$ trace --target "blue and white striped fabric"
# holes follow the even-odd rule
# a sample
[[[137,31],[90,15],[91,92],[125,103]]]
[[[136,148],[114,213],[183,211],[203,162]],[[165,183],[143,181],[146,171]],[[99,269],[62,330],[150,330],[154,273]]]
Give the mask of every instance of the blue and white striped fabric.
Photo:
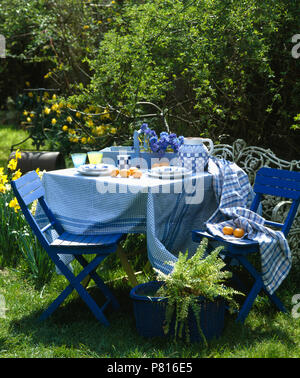
[[[253,193],[246,174],[238,167],[234,164],[224,161],[211,160],[209,168],[210,172],[214,175],[214,186],[216,194],[219,198],[219,207],[206,223],[206,226],[210,234],[231,240],[232,236],[225,236],[222,231],[224,226],[230,226],[236,228],[243,228],[247,238],[258,242],[260,247],[262,279],[267,290],[271,295],[277,289],[288,274],[290,270],[292,261],[291,254],[288,243],[283,233],[264,226],[265,219],[258,214],[249,210],[250,205],[253,197]]]
[[[208,165],[208,172],[212,174],[213,178],[213,185],[217,201],[219,205],[217,209],[208,222],[213,223],[221,221],[224,217],[222,209],[233,207],[241,207],[250,208],[252,201],[254,197],[254,193],[246,173],[234,163],[228,161],[224,159],[210,158]]]

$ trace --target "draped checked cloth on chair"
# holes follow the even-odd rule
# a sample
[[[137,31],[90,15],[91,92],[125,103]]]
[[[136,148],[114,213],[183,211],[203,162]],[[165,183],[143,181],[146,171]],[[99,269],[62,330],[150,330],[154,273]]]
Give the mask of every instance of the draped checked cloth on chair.
[[[248,239],[258,241],[260,248],[262,278],[267,290],[271,295],[277,289],[288,274],[290,270],[292,262],[291,254],[288,243],[283,233],[264,226],[265,219],[253,211],[249,210],[253,197],[253,193],[247,176],[236,164],[228,162],[224,160],[211,159],[209,163],[209,171],[214,175],[214,188],[219,200],[219,204],[218,208],[206,224],[207,229],[212,235],[224,238],[222,231],[224,226],[231,226],[235,228],[243,228]]]

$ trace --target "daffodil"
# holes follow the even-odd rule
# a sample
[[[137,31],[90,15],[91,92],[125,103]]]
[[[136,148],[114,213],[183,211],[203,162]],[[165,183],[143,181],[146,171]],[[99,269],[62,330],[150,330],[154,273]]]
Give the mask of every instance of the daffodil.
[[[11,170],[14,171],[16,169],[17,165],[17,160],[15,159],[11,159],[9,162],[7,167]]]
[[[51,121],[51,124],[54,125],[58,122],[56,120],[54,117]]]
[[[16,198],[12,199],[9,203],[9,207],[11,208],[14,208],[14,211],[17,213],[20,208],[19,204]]]
[[[117,130],[116,128],[111,128],[110,131],[112,134],[116,134]]]
[[[28,95],[31,99],[33,97],[33,93],[31,92],[29,92]]]
[[[6,185],[4,184],[8,183],[7,175],[2,174],[0,177],[0,184],[2,185]]]
[[[15,153],[15,159],[21,159],[21,153],[19,149],[17,149]]]
[[[6,192],[6,186],[0,183],[0,193],[1,193],[5,194]]]
[[[27,117],[26,120],[29,124],[31,122],[31,118],[29,117]]]
[[[49,115],[51,111],[52,110],[48,107],[47,106],[44,110],[44,113],[47,115]]]
[[[72,123],[72,119],[69,115],[67,118],[67,122]]]
[[[76,117],[79,118],[81,117],[81,114],[78,112],[76,112]]]
[[[16,180],[22,176],[22,173],[19,168],[18,170],[14,172],[12,176],[12,180]]]
[[[68,132],[68,126],[66,125],[65,124],[62,128],[62,130],[66,132],[67,130]]]
[[[89,25],[84,25],[83,28],[85,30],[89,29]]]
[[[26,116],[28,115],[28,112],[25,110],[24,109],[23,115]]]
[[[84,144],[88,143],[87,142],[87,138],[86,137],[82,137],[81,139],[81,143]]]

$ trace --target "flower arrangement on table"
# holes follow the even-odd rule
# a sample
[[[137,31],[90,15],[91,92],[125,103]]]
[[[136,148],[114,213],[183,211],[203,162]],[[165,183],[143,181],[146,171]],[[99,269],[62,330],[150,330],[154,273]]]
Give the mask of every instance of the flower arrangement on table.
[[[182,136],[176,137],[178,136],[174,133],[161,132],[158,138],[155,131],[149,128],[148,123],[143,123],[139,131],[140,150],[146,152],[151,152],[158,153],[162,155],[166,152],[173,152],[177,153],[180,147],[184,141],[184,137]]]

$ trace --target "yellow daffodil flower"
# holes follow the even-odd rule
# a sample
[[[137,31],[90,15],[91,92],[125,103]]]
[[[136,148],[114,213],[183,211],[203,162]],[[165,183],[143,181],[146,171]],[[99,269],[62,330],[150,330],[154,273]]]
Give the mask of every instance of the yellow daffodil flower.
[[[11,170],[14,171],[16,169],[17,165],[17,160],[15,159],[11,159],[9,162],[7,167]]]
[[[67,118],[67,122],[72,123],[72,119],[69,115]]]
[[[31,99],[33,97],[33,93],[31,92],[29,92],[28,95]]]
[[[27,117],[26,120],[29,124],[31,122],[31,118],[29,117]]]
[[[15,159],[21,159],[21,153],[19,149],[17,149],[15,153]]]
[[[87,138],[86,137],[82,137],[81,139],[81,143],[84,144],[88,143],[87,142]]]
[[[112,134],[116,134],[117,130],[116,128],[111,128],[110,131]]]
[[[25,110],[24,109],[23,115],[26,116],[28,115],[28,112]]]
[[[7,175],[2,174],[0,177],[0,184],[2,185],[6,185],[4,184],[8,183]]]
[[[48,115],[50,114],[51,110],[51,109],[47,107],[44,109],[44,113]]]
[[[54,125],[58,122],[56,120],[54,117],[51,121],[51,124]]]
[[[11,208],[14,208],[14,211],[17,213],[20,208],[20,207],[16,198],[12,199],[9,203],[9,207]]]
[[[65,124],[62,128],[62,130],[66,132],[67,130],[68,132],[68,126],[66,125]]]
[[[14,172],[12,176],[12,180],[16,180],[22,176],[22,173],[19,168],[18,170]]]
[[[0,193],[1,193],[5,194],[6,192],[6,186],[0,183]]]

